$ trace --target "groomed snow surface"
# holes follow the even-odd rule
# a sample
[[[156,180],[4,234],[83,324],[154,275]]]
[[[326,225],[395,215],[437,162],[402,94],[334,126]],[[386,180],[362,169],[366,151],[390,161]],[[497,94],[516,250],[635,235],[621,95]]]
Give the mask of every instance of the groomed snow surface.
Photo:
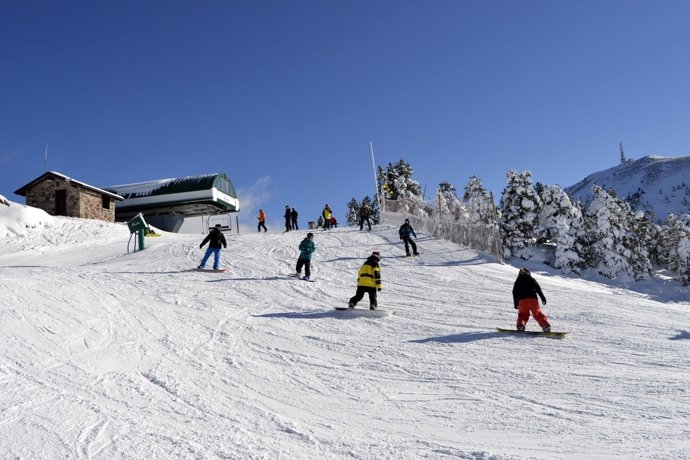
[[[312,284],[290,277],[306,231],[230,234],[222,257],[229,270],[223,273],[190,271],[203,256],[198,247],[203,235],[164,234],[159,238],[146,238],[147,249],[127,254],[127,226],[48,216],[14,203],[0,208],[0,458],[53,459],[65,458],[394,459],[483,459],[690,458],[690,305],[687,291],[674,282],[653,281],[633,288],[562,276],[540,264],[532,267],[548,299],[545,309],[555,330],[573,331],[566,339],[499,334],[494,327],[515,327],[511,290],[518,270],[448,242],[419,234],[420,257],[406,259],[395,228],[376,225],[370,233],[349,227],[316,232]],[[355,291],[357,269],[374,249],[382,253],[383,288],[379,307],[395,311],[392,317],[345,316],[332,308],[345,305]],[[357,308],[369,308],[366,296]],[[533,319],[527,329],[538,329]]]

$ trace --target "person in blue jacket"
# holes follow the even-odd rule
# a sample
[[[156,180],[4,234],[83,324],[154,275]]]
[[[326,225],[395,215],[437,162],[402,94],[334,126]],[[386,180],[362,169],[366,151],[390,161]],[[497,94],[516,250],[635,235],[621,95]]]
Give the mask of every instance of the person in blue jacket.
[[[296,266],[296,275],[300,278],[302,267],[304,267],[305,271],[305,275],[302,279],[309,281],[311,272],[310,269],[311,257],[315,250],[315,244],[313,240],[315,234],[309,232],[304,240],[300,243],[299,247],[300,253]]]
[[[400,227],[399,232],[400,239],[404,241],[406,253],[407,256],[410,256],[410,249],[409,247],[411,244],[414,255],[419,255],[415,242],[412,240],[411,235],[414,235],[415,238],[417,238],[416,234],[410,223],[409,219],[405,219],[405,223]]]

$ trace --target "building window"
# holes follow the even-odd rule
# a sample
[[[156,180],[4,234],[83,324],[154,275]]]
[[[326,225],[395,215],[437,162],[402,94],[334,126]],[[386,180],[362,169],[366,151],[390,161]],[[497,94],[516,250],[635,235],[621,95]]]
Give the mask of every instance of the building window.
[[[110,209],[111,199],[111,197],[106,195],[102,195],[102,208],[105,209]]]

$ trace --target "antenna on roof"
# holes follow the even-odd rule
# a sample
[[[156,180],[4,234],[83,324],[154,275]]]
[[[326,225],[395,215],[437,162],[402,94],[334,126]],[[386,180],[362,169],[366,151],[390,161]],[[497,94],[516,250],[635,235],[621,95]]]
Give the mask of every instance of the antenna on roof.
[[[45,171],[46,173],[48,169],[47,167],[48,149],[48,144],[46,144],[44,158]]]
[[[621,164],[626,162],[622,141],[620,143],[619,141],[620,155],[620,162]]]

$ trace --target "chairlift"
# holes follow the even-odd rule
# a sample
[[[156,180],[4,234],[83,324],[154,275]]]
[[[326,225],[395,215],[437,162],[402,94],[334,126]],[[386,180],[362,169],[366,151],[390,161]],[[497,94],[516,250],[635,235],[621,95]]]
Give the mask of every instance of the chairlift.
[[[213,215],[208,217],[208,229],[209,231],[215,228],[219,223],[220,229],[223,232],[232,231],[232,222],[231,218],[229,214],[220,214],[218,215]]]

